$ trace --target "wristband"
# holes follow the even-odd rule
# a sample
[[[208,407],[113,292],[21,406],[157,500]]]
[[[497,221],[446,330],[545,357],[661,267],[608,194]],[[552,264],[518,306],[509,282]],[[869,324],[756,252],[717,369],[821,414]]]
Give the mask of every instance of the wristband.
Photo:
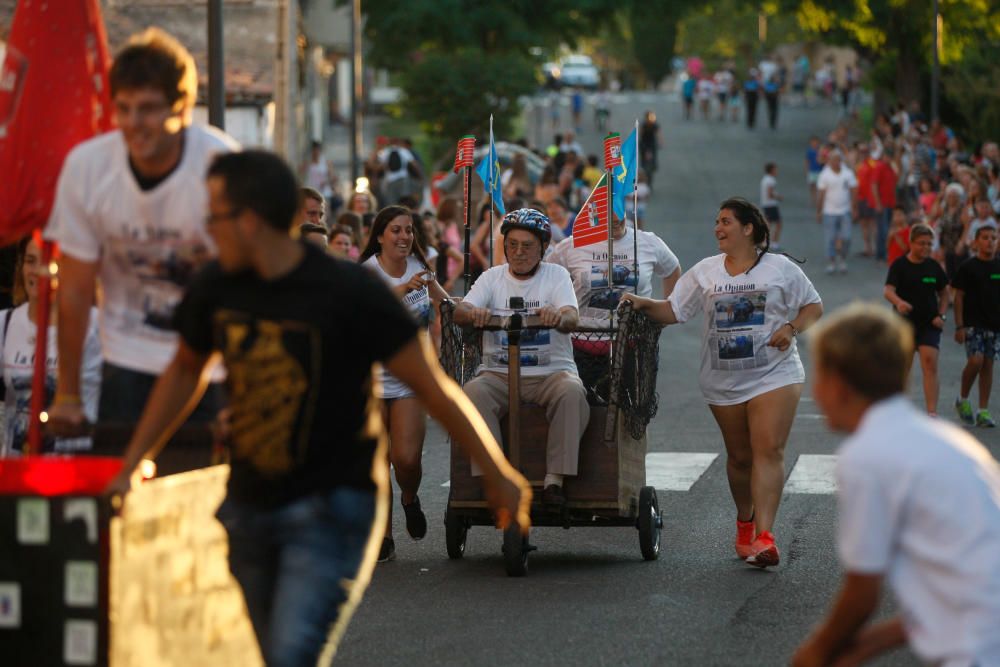
[[[53,400],[53,405],[82,405],[82,401],[80,396],[76,394],[61,394],[57,393]]]
[[[789,321],[788,321],[784,324],[792,329],[792,334],[794,338],[799,332],[799,330],[795,327],[793,323]]]

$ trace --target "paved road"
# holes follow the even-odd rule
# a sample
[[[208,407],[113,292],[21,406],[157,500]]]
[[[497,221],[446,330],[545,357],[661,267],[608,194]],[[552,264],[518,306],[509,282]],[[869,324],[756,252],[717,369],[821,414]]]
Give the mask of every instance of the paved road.
[[[665,519],[664,551],[657,562],[642,562],[634,529],[537,529],[531,538],[541,549],[532,555],[527,578],[511,580],[504,575],[498,532],[485,528],[472,528],[464,561],[446,560],[442,519],[447,498],[448,448],[439,429],[431,428],[426,444],[422,501],[432,523],[427,539],[415,544],[406,536],[399,511],[395,520],[398,560],[378,567],[372,584],[341,646],[339,665],[784,665],[798,641],[823,614],[840,576],[834,551],[835,502],[829,465],[840,438],[827,432],[806,390],[788,445],[786,466],[790,479],[775,529],[784,562],[774,570],[758,571],[737,560],[732,551],[734,511],[727,487],[720,435],[697,389],[700,323],[667,329],[661,341],[660,410],[650,428],[650,479],[658,488]],[[837,119],[834,110],[783,109],[778,132],[724,123],[681,120],[679,104],[668,96],[635,94],[617,98],[612,125],[623,132],[645,108],[654,108],[663,126],[666,144],[647,216],[649,229],[662,235],[686,267],[717,251],[711,229],[718,202],[733,194],[756,199],[763,163],[774,160],[779,166],[779,191],[785,195],[786,249],[807,261],[804,267],[830,309],[856,298],[879,299],[884,269],[867,260],[853,260],[848,276],[825,276],[819,229],[810,208],[802,170],[802,155],[808,135],[827,131]],[[943,343],[941,412],[949,417],[963,359],[958,344]],[[902,650],[877,665],[910,665],[915,659]],[[995,457],[1000,453],[1000,434],[979,430]],[[589,130],[581,138],[588,151],[599,152],[597,132]],[[525,134],[536,136],[529,117]]]

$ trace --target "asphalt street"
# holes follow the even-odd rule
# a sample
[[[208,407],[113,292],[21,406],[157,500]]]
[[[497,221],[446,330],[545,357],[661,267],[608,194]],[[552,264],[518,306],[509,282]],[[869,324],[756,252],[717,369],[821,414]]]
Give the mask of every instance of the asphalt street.
[[[775,530],[783,561],[779,567],[761,572],[737,560],[732,548],[735,512],[728,490],[720,435],[697,386],[701,322],[666,329],[660,341],[659,412],[648,429],[651,460],[666,471],[649,478],[658,488],[665,523],[660,560],[643,562],[636,530],[628,528],[538,528],[531,535],[539,550],[531,555],[527,578],[507,578],[502,564],[500,533],[490,528],[471,528],[465,559],[448,561],[442,523],[448,492],[448,445],[439,427],[431,426],[426,441],[421,499],[431,525],[426,539],[416,543],[407,537],[397,503],[395,515],[396,561],[378,565],[374,579],[341,645],[336,665],[782,665],[826,610],[840,578],[834,543],[836,510],[829,462],[843,436],[829,433],[812,400],[808,384],[786,450],[786,474],[790,476]],[[663,128],[664,144],[647,213],[647,228],[662,236],[686,268],[717,251],[712,226],[719,202],[734,194],[757,200],[764,162],[776,161],[785,225],[783,248],[805,261],[804,269],[823,298],[828,312],[855,299],[880,300],[885,268],[868,259],[853,258],[848,275],[825,275],[821,232],[810,203],[803,170],[804,149],[811,133],[824,135],[838,120],[835,108],[782,108],[777,131],[727,122],[682,119],[680,105],[671,95],[635,93],[616,97],[610,125],[625,136],[644,109],[654,109]],[[951,338],[951,321],[942,345],[940,413],[950,420],[964,353]],[[581,140],[588,152],[601,153],[588,107]],[[873,665],[910,665],[916,660],[903,649]],[[996,457],[1000,451],[1000,433],[974,430]],[[526,136],[551,135],[547,114],[544,131],[534,127],[528,113]],[[920,402],[919,369],[910,394]],[[887,595],[881,614],[892,612],[892,599]],[[564,129],[570,116],[566,106],[561,115]],[[799,346],[808,370],[808,351]]]

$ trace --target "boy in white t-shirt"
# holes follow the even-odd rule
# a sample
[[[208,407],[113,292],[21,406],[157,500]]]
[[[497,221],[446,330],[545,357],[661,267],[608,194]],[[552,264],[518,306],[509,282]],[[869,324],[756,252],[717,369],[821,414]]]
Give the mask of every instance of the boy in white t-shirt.
[[[797,650],[791,663],[796,667],[859,663],[906,642],[925,663],[949,667],[1000,665],[1000,467],[981,444],[959,428],[921,414],[903,395],[914,346],[912,330],[900,319],[872,305],[848,306],[821,325],[813,340],[814,397],[832,429],[852,434],[841,447],[837,469],[839,512],[838,551],[847,575],[828,617]],[[878,605],[882,583],[886,578],[899,604],[900,615],[889,620],[867,624]]]
[[[214,155],[239,149],[234,140],[215,129],[191,124],[197,92],[197,75],[193,59],[179,41],[154,27],[132,38],[117,55],[108,77],[118,129],[84,142],[70,152],[60,175],[53,211],[45,236],[61,245],[59,320],[59,379],[48,423],[56,435],[76,435],[85,420],[79,385],[81,353],[98,278],[101,284],[100,330],[104,363],[98,419],[103,422],[135,423],[156,380],[175,354],[178,339],[172,325],[173,311],[194,275],[215,251],[205,223],[208,195],[203,178]],[[195,421],[211,421],[221,406],[221,393],[215,388],[191,417]]]
[[[838,150],[834,150],[827,156],[827,164],[820,173],[817,183],[817,221],[823,225],[825,247],[828,260],[827,273],[832,274],[835,270],[844,273],[848,272],[846,260],[850,248],[852,229],[852,220],[857,209],[856,194],[858,183],[855,175],[852,170],[842,164],[842,156]]]
[[[565,268],[541,260],[551,239],[550,220],[535,209],[520,209],[505,215],[501,228],[506,263],[485,271],[455,310],[454,321],[460,325],[484,326],[494,312],[508,310],[512,296],[521,300],[523,309],[539,316],[543,325],[551,329],[524,332],[520,341],[521,391],[524,400],[545,406],[549,422],[545,478],[541,502],[553,509],[561,509],[566,501],[563,491],[564,477],[577,475],[580,440],[589,420],[589,406],[583,383],[578,375],[569,334],[579,322],[576,294],[569,274]],[[465,392],[479,411],[496,439],[501,442],[500,419],[508,409],[508,349],[506,331],[484,333],[482,363],[476,377],[464,385]]]

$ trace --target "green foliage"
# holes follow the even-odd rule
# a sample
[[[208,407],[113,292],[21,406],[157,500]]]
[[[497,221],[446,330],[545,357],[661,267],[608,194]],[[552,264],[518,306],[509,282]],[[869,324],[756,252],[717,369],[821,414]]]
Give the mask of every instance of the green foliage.
[[[671,61],[674,54],[678,23],[682,15],[687,11],[690,0],[634,0],[628,12],[632,38],[634,55],[645,75],[648,84],[654,87],[671,72]]]
[[[943,72],[942,83],[944,93],[943,116],[946,121],[963,130],[962,134],[974,143],[989,139],[996,140],[1000,126],[1000,69],[997,65],[1000,60],[1000,42],[978,44],[967,50],[963,59],[946,67]]]
[[[502,140],[519,112],[517,98],[533,92],[538,83],[535,73],[543,53],[553,53],[562,44],[574,45],[583,37],[597,33],[619,3],[610,0],[496,0],[365,0],[362,6],[366,16],[366,33],[369,62],[397,74],[404,97],[401,108],[406,116],[419,120],[423,129],[445,147],[466,132],[484,136],[492,112],[496,133]]]
[[[711,2],[696,5],[680,22],[677,48],[682,55],[701,57],[711,69],[733,60],[739,68],[749,67],[773,46],[801,40],[804,34],[793,14],[780,12],[776,2],[750,3],[739,0],[716,0]],[[762,14],[766,19],[766,34],[764,43],[760,41],[759,18]]]

